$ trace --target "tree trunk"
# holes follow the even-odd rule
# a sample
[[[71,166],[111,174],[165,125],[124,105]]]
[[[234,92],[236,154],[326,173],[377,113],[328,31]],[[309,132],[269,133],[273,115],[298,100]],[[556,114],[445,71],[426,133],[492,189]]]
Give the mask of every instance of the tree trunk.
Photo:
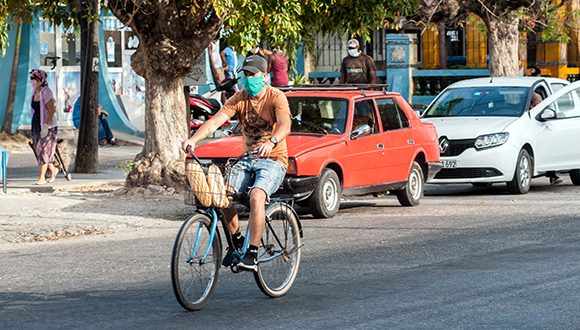
[[[76,157],[75,164],[75,171],[78,173],[98,173],[98,167],[98,65],[95,71],[93,65],[94,59],[98,59],[98,22],[86,17],[97,17],[99,12],[99,0],[81,0],[81,70],[81,114]]]
[[[198,9],[192,10],[189,2],[169,0],[147,1],[127,0],[109,0],[108,5],[114,14],[134,31],[140,42],[136,52],[131,56],[131,65],[135,71],[146,80],[145,123],[146,136],[143,150],[135,159],[133,168],[126,181],[126,186],[146,186],[152,184],[169,186],[183,190],[186,182],[183,162],[186,154],[181,150],[181,144],[189,135],[188,114],[182,81],[185,76],[191,72],[197,58],[215,37],[223,25],[223,18],[219,17],[213,7],[214,1],[197,1]]]
[[[12,67],[9,87],[7,107],[3,125],[2,132],[8,135],[12,135],[12,125],[14,109],[14,105],[16,89],[18,67],[19,63],[19,52],[22,30],[22,23],[18,23],[14,49],[14,55]]]
[[[438,41],[439,55],[439,59],[440,69],[447,69],[447,58],[446,35],[446,31],[445,24],[443,23],[438,23]]]
[[[519,56],[518,52],[519,46],[519,29],[518,31],[519,19],[517,12],[514,11],[510,13],[499,17],[488,15],[485,20],[488,28],[488,39],[490,59],[489,66],[490,76],[518,76],[519,70]]]
[[[132,172],[128,175],[126,183],[129,186],[145,186],[151,184],[181,188],[185,186],[184,159],[185,155],[181,148],[181,144],[188,136],[188,126],[184,124],[187,117],[182,81],[182,77],[168,77],[166,73],[149,70],[146,82],[146,106],[145,122],[146,136],[143,150],[136,158]]]

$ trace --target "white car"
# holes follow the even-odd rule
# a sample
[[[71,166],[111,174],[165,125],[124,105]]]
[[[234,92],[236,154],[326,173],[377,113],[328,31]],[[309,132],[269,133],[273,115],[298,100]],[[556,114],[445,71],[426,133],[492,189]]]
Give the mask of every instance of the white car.
[[[441,160],[443,168],[430,183],[471,183],[477,186],[483,186],[506,181],[509,192],[516,194],[525,194],[530,190],[531,178],[544,175],[551,171],[568,172],[574,185],[580,185],[580,91],[580,81],[571,84],[567,81],[554,78],[530,77],[516,78],[484,78],[461,81],[451,85],[439,94],[423,113],[422,120],[433,123],[438,131]],[[541,103],[530,109],[530,104],[533,92],[539,94],[544,99]]]

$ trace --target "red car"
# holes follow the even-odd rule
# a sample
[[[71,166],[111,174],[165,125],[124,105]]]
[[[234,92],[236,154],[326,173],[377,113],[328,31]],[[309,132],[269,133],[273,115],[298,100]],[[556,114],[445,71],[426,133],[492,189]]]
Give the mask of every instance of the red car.
[[[286,178],[278,193],[292,195],[299,204],[307,206],[315,217],[328,218],[337,214],[342,196],[353,196],[393,192],[403,206],[413,206],[419,204],[423,194],[424,183],[432,178],[440,168],[438,139],[435,127],[431,124],[422,122],[407,102],[397,93],[334,86],[326,88],[294,88],[286,91],[293,119],[291,134],[287,138],[289,161]],[[243,151],[242,136],[234,135],[209,142],[195,149],[199,159],[211,159],[222,164],[229,158],[239,156]]]

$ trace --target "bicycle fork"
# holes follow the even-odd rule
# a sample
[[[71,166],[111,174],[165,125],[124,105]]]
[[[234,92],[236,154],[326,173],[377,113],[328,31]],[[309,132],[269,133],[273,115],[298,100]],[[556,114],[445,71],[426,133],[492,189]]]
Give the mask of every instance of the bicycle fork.
[[[212,219],[210,229],[210,235],[206,249],[203,255],[198,262],[200,265],[205,264],[207,258],[210,252],[213,245],[213,242],[215,238],[217,228],[218,218],[216,211],[212,207],[209,211]],[[188,262],[191,264],[195,262],[194,257],[196,254],[199,247],[199,243],[204,227],[203,223],[199,222],[197,225],[196,235],[196,239],[193,247]]]

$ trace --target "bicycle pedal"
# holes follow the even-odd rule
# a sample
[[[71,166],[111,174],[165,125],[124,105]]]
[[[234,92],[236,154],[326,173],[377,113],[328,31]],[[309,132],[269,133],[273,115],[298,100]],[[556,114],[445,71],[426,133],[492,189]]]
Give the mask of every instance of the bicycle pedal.
[[[244,270],[240,268],[237,266],[237,262],[236,264],[232,264],[230,267],[231,271],[235,274],[239,273],[243,271]]]

